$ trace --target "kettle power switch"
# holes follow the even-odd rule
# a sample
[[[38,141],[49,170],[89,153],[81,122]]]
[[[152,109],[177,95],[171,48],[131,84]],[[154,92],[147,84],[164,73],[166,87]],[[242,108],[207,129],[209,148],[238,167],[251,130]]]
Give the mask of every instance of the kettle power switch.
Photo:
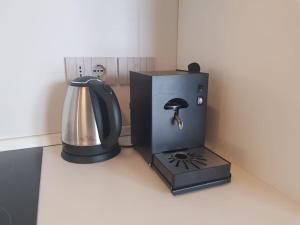
[[[203,98],[204,97],[198,96],[197,99],[197,103],[198,105],[202,105],[204,101]]]

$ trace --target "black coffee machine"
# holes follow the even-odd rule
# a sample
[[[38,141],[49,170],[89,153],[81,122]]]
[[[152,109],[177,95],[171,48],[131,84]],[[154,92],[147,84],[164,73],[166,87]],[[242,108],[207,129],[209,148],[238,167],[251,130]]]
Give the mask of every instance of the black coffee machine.
[[[207,108],[208,74],[197,71],[146,72],[145,73],[135,72],[130,72],[130,96],[131,118],[131,131],[132,143],[144,158],[161,177],[170,188],[173,194],[179,194],[194,190],[229,182],[231,178],[230,169],[230,163],[215,153],[204,146],[205,140],[205,129]]]

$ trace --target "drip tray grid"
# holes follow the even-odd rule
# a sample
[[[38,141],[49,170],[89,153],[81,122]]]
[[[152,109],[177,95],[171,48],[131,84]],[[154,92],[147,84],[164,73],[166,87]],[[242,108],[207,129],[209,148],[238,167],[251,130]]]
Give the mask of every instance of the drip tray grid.
[[[230,170],[230,163],[212,151],[205,147],[195,148],[169,152],[160,153],[153,156],[153,161],[152,166],[156,172],[160,175],[170,188],[173,194],[185,193],[185,192],[212,186],[229,182],[231,177]]]

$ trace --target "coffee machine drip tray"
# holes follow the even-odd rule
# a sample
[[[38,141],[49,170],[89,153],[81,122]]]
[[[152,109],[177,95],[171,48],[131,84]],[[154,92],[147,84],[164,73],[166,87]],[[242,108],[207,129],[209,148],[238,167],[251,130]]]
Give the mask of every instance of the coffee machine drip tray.
[[[170,188],[174,195],[183,193],[208,187],[229,182],[231,178],[230,169],[231,164],[227,161],[209,149],[204,147],[198,147],[200,148],[195,148],[169,152],[165,152],[153,155],[152,166],[155,170],[162,178]]]

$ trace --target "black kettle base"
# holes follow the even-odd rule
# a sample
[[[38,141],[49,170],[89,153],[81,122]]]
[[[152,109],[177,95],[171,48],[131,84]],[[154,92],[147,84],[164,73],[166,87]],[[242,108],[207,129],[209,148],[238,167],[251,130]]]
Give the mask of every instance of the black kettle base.
[[[89,152],[89,150],[82,150],[86,153],[84,155],[82,154],[76,154],[76,150],[80,147],[76,146],[77,147],[65,144],[64,145],[63,150],[61,153],[62,158],[67,161],[70,162],[80,164],[87,164],[99,162],[111,159],[112,158],[119,154],[121,149],[119,145],[115,145],[112,149],[103,153],[101,153],[95,154],[95,150],[93,147],[97,147],[99,148],[101,146],[91,146],[92,148]],[[86,146],[83,148],[89,148],[90,146]]]

